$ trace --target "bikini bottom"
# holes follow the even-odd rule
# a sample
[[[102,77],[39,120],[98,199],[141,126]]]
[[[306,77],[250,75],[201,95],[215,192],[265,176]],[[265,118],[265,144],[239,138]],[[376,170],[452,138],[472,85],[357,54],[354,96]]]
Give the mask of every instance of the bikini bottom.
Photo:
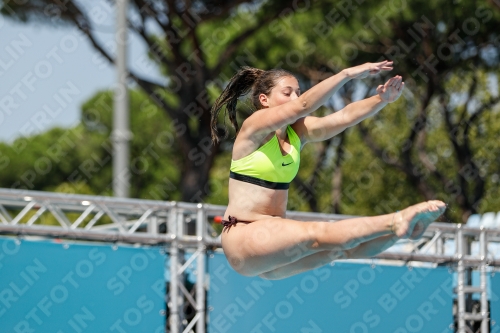
[[[229,229],[233,226],[235,226],[238,222],[236,218],[229,215],[228,220],[223,220],[221,221],[224,227],[227,227]]]

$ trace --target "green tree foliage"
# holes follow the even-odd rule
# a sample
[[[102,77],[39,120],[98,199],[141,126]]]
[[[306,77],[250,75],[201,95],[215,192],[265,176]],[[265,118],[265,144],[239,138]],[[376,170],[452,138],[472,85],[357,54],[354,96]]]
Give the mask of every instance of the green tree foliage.
[[[208,133],[208,109],[216,95],[240,65],[249,65],[262,68],[282,67],[297,75],[304,90],[344,68],[368,61],[373,62],[386,58],[394,60],[396,69],[388,75],[401,74],[407,83],[405,93],[397,102],[388,106],[374,117],[325,142],[307,145],[303,151],[300,171],[290,191],[289,208],[359,215],[371,215],[389,212],[426,199],[442,199],[450,205],[446,220],[463,221],[472,213],[500,209],[498,190],[498,145],[495,137],[498,127],[498,70],[500,43],[497,32],[500,10],[498,1],[423,1],[417,0],[333,1],[293,2],[270,1],[246,3],[229,1],[219,5],[208,2],[185,3],[132,1],[134,10],[143,9],[143,16],[130,21],[132,30],[146,42],[151,56],[169,79],[167,87],[141,78],[140,73],[131,73],[131,77],[146,94],[134,102],[132,123],[134,135],[131,166],[138,169],[147,164],[147,172],[134,172],[132,182],[133,196],[154,198],[155,186],[172,187],[157,198],[226,203],[232,132],[228,141],[203,152]],[[31,182],[39,189],[51,189],[68,182],[68,172],[79,171],[92,154],[100,158],[109,157],[109,138],[111,119],[109,93],[96,96],[84,106],[82,125],[72,130],[85,147],[65,147],[68,157],[53,169],[61,170],[31,180],[26,170],[31,170],[50,147],[67,133],[60,129],[29,139],[21,139],[11,147],[3,147],[14,166],[4,174],[10,181],[26,187]],[[360,84],[350,83],[325,107],[317,111],[317,116],[333,112],[354,100],[374,94],[374,88],[388,77],[375,77]],[[95,38],[89,16],[77,6],[77,2],[69,1],[53,24],[70,23],[82,30],[102,55],[113,62],[113,57]],[[52,18],[41,14],[49,1],[37,1],[32,7],[10,2],[10,12],[3,7],[4,14],[29,21],[35,18]],[[110,193],[110,166],[108,162],[97,176],[80,178],[76,183],[85,185],[95,193]],[[160,158],[156,159],[147,149],[163,131],[173,134],[174,142],[170,147],[153,147]],[[28,140],[39,147],[20,159],[19,150]],[[240,103],[240,124],[250,113],[248,102]],[[146,21],[159,23],[161,34],[148,31]],[[163,113],[165,118],[161,120],[156,112]]]
[[[41,134],[26,138],[20,138],[10,145],[3,143],[1,149],[4,160],[0,181],[1,187],[49,191],[61,191],[67,193],[76,193],[106,195],[112,195],[112,145],[110,138],[112,127],[112,106],[113,100],[111,92],[99,92],[82,106],[82,121],[77,127],[66,129],[56,128]],[[170,119],[143,93],[138,91],[130,91],[130,108],[137,111],[132,113],[131,122],[131,130],[134,134],[131,143],[131,196],[138,198],[164,200],[180,200],[180,166],[178,147],[175,143],[175,137]]]

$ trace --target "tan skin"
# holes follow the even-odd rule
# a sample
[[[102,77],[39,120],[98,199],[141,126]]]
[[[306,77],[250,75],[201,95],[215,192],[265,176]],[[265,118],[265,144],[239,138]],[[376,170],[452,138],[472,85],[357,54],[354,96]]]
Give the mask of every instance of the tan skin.
[[[373,256],[391,246],[400,238],[419,238],[427,226],[444,212],[446,205],[440,201],[430,201],[411,206],[399,212],[380,216],[358,218],[334,222],[300,222],[285,218],[289,190],[274,190],[229,178],[229,202],[224,217],[235,216],[240,223],[222,231],[222,244],[225,254],[233,268],[241,274],[248,276],[260,276],[267,279],[280,279],[318,267],[340,258],[365,258]],[[324,103],[347,81],[366,77],[392,68],[392,62],[369,63],[348,69],[320,83],[302,95],[297,80],[290,76],[279,78],[269,95],[260,94],[259,98],[262,108],[246,119],[242,125],[234,143],[232,159],[237,160],[252,153],[276,135],[283,155],[290,151],[290,143],[286,134],[286,127],[290,124],[301,140],[302,146],[309,142],[325,140],[375,114],[386,105],[397,100],[405,87],[400,76],[395,76],[377,88],[377,95],[348,105],[342,110],[321,118],[308,115]]]

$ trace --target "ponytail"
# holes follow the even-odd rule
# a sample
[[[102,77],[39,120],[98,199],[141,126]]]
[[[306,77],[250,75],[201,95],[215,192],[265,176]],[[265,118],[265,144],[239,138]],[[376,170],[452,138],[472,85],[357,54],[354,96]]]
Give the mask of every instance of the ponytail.
[[[220,141],[221,137],[218,132],[217,126],[217,122],[220,111],[225,104],[229,114],[229,118],[232,125],[237,132],[240,130],[236,118],[236,107],[238,98],[248,93],[254,84],[264,71],[259,69],[244,66],[232,77],[228,85],[217,99],[211,109],[211,133],[212,141],[215,143]]]

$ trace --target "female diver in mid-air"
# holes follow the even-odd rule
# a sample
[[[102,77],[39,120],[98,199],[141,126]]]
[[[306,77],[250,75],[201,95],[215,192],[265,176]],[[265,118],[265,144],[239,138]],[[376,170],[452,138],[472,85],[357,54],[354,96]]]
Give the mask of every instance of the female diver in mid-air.
[[[245,276],[259,276],[266,279],[280,279],[325,265],[336,259],[369,258],[389,248],[400,238],[416,239],[421,237],[428,225],[437,219],[445,210],[445,204],[440,201],[427,201],[394,213],[380,216],[354,218],[333,222],[304,222],[287,219],[285,215],[289,184],[297,174],[300,160],[300,150],[306,143],[326,140],[376,113],[389,103],[396,101],[400,96],[404,88],[401,76],[392,77],[383,85],[378,86],[376,95],[350,104],[341,110],[324,117],[309,116],[322,105],[349,80],[358,79],[392,69],[392,62],[384,61],[377,63],[369,63],[346,69],[314,86],[304,93],[300,93],[298,81],[291,73],[280,69],[264,70],[244,67],[234,76],[212,107],[212,140],[218,141],[217,121],[220,110],[225,105],[237,134],[232,151],[229,185],[229,203],[223,219],[222,247],[229,262],[236,271]],[[240,129],[236,120],[237,98],[251,91],[252,104],[257,110],[244,121]]]

